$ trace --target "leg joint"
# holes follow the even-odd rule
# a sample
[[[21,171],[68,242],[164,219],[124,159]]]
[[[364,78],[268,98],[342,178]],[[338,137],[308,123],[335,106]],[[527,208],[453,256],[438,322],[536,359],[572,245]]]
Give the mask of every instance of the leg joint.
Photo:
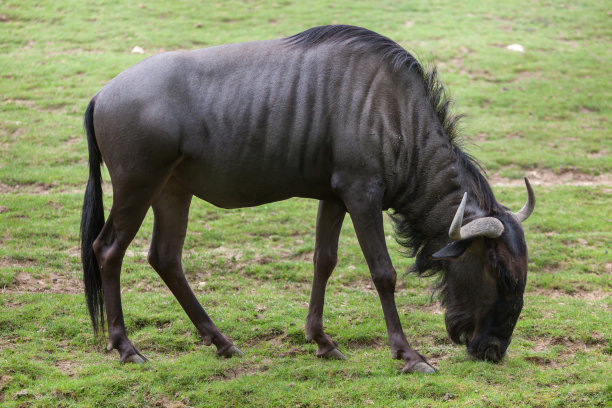
[[[94,241],[92,246],[102,275],[118,267],[120,268],[125,252],[125,250],[121,250],[117,247],[116,242],[109,244],[102,242],[99,238]]]
[[[330,274],[336,266],[338,259],[337,250],[327,249],[316,249],[313,257],[313,261],[314,265],[317,270],[323,270]]]
[[[394,290],[396,283],[396,273],[394,268],[390,268],[392,269],[380,270],[372,272],[372,279],[375,285],[378,290]]]
[[[177,256],[160,253],[161,252],[155,249],[151,246],[148,254],[147,259],[150,265],[157,271],[172,269],[181,267],[181,263],[180,256]]]

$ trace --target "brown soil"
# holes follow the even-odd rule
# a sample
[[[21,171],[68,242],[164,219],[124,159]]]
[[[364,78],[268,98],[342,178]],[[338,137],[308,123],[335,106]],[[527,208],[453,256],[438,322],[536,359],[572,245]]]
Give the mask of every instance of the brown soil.
[[[264,358],[260,363],[253,365],[240,365],[235,367],[227,368],[221,373],[214,376],[215,380],[226,381],[233,380],[240,377],[247,375],[251,375],[257,373],[261,373],[269,370],[270,365],[275,364],[272,360]]]
[[[589,301],[598,301],[606,299],[612,295],[609,291],[599,290],[577,290],[570,294],[564,291],[556,289],[544,288],[539,288],[537,287],[527,292],[528,293],[532,293],[538,296],[543,296],[552,299],[557,299],[565,297],[576,298]]]
[[[525,360],[532,362],[537,365],[553,368],[560,368],[571,364],[573,358],[578,352],[583,351],[602,350],[605,346],[607,342],[600,333],[594,333],[591,337],[592,341],[585,342],[578,340],[571,340],[566,337],[540,338],[531,339],[534,344],[530,351],[537,353],[546,353],[556,348],[556,356],[551,357],[547,356],[537,355],[524,357]]]
[[[537,287],[527,291],[527,295],[534,295],[554,300],[558,302],[562,302],[564,298],[567,299],[579,299],[584,301],[591,307],[597,308],[601,309],[603,313],[608,313],[610,308],[608,302],[604,302],[609,299],[611,295],[611,291],[601,290],[600,289],[588,290],[578,289],[570,293],[561,290],[548,288],[537,288]]]
[[[69,360],[61,360],[54,363],[55,367],[63,373],[66,374],[71,377],[75,375],[77,372],[78,367],[82,366],[82,363],[80,362]]]
[[[14,349],[19,342],[19,338],[16,336],[8,335],[4,335],[6,336],[0,336],[0,350],[13,349]],[[0,384],[1,386],[1,382],[0,380]]]
[[[596,176],[587,174],[572,170],[566,171],[558,174],[546,169],[536,169],[525,173],[532,185],[543,186],[555,186],[559,185],[570,186],[595,186],[599,185],[608,186],[612,186],[612,173],[601,174]],[[510,179],[502,177],[496,174],[493,174],[488,177],[490,183],[495,186],[523,186],[525,182],[521,179]]]
[[[76,186],[74,185],[61,185],[57,182],[51,183],[35,183],[17,184],[11,185],[0,182],[0,194],[34,194],[43,195],[53,193],[74,193],[83,194],[85,190],[85,185]],[[110,182],[103,182],[103,193],[112,193],[112,186]]]
[[[76,271],[65,275],[60,275],[51,273],[47,276],[40,278],[34,278],[29,273],[21,271],[15,276],[12,285],[1,289],[2,293],[49,293],[74,294],[83,293],[83,287],[80,277]]]
[[[52,113],[61,113],[65,112],[65,104],[60,104],[55,106],[47,107],[41,107],[37,105],[35,101],[26,99],[7,99],[3,101],[8,104],[13,103],[19,106],[25,107],[29,109],[33,109],[39,112]]]
[[[15,185],[11,185],[0,183],[0,193],[3,194],[30,193],[37,194],[48,194],[51,189],[56,186],[50,184],[41,183],[37,183],[22,185],[17,184]]]

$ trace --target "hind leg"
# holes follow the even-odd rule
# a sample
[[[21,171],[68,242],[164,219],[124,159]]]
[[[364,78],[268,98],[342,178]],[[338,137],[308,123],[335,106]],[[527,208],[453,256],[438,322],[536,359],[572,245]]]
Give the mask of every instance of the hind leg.
[[[149,165],[147,173],[131,173],[111,172],[114,198],[110,214],[102,230],[92,245],[99,266],[107,318],[109,342],[107,348],[108,352],[115,348],[120,353],[120,362],[129,362],[142,363],[146,360],[129,339],[127,335],[122,310],[120,284],[120,277],[122,264],[126,250],[139,229],[151,203],[167,180],[173,165],[166,167],[160,167],[153,169]]]
[[[146,361],[127,336],[122,310],[120,290],[120,276],[123,258],[128,247],[139,228],[149,207],[149,201],[145,197],[153,194],[142,194],[134,193],[123,199],[122,194],[115,194],[114,203],[109,216],[101,232],[92,245],[99,265],[107,317],[109,342],[107,347],[107,351],[114,349],[119,351],[121,362],[130,362],[141,363]]]
[[[164,281],[181,305],[201,335],[206,345],[215,344],[218,355],[227,357],[244,354],[237,348],[224,336],[220,332],[197,300],[185,277],[181,262],[181,255],[187,227],[189,210],[192,194],[177,185],[171,178],[153,203],[154,219],[153,237],[148,256],[149,262]]]

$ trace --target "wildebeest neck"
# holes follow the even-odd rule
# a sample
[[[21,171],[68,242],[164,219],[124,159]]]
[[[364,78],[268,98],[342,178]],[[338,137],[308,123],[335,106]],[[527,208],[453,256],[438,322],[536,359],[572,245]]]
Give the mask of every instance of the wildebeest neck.
[[[415,128],[414,141],[409,148],[410,161],[406,164],[410,170],[394,201],[392,218],[394,222],[398,241],[412,252],[412,256],[419,254],[415,267],[416,271],[422,273],[432,268],[432,264],[426,258],[449,242],[448,231],[454,215],[464,192],[468,192],[468,202],[464,215],[465,221],[485,216],[502,213],[504,209],[496,200],[488,183],[483,175],[477,162],[464,152],[445,134],[440,122],[430,114],[421,117],[417,122],[427,124]]]

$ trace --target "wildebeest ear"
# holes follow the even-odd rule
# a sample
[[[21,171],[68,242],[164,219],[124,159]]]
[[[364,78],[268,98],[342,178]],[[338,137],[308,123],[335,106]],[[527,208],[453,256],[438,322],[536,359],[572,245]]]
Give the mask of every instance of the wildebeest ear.
[[[436,260],[456,259],[462,255],[468,247],[472,240],[462,240],[460,241],[452,242],[435,253],[430,256],[431,259]]]

